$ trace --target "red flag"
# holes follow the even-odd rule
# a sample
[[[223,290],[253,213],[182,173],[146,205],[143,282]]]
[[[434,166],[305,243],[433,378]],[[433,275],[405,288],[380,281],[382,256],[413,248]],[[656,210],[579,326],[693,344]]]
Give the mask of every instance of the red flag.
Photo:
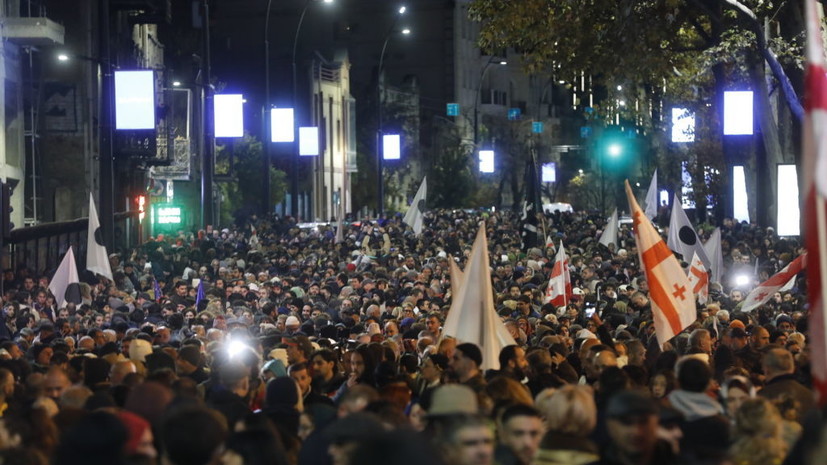
[[[742,304],[741,310],[745,312],[750,311],[766,302],[779,290],[783,287],[800,272],[807,267],[807,254],[805,253],[798,257],[780,271],[761,284],[751,291]]]
[[[811,369],[814,387],[817,392],[820,406],[827,404],[827,308],[827,304],[824,300],[824,291],[827,287],[827,206],[824,201],[827,194],[827,79],[821,29],[821,12],[814,0],[806,0],[807,38],[806,53],[807,61],[805,79],[805,116],[802,131],[804,186],[802,192],[806,195],[805,234],[807,249],[812,258],[808,271],[809,323],[809,333],[808,342],[811,348]]]
[[[697,253],[694,253],[692,261],[690,265],[688,277],[694,294],[697,298],[698,302],[702,305],[706,304],[709,294],[708,290],[709,276],[702,260],[698,257]]]
[[[569,262],[562,242],[561,240],[555,259],[545,297],[546,302],[551,302],[555,307],[566,306],[572,295],[572,289],[569,268]]]
[[[688,279],[680,264],[644,214],[637,202],[627,179],[625,186],[627,197],[632,214],[635,237],[642,265],[646,275],[650,290],[650,299],[658,342],[661,346],[696,320],[696,309],[691,287]]]

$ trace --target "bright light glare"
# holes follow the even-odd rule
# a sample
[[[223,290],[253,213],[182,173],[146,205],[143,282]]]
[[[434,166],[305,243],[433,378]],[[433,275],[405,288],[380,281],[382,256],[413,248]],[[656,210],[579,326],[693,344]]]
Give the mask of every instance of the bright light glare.
[[[618,85],[617,88],[618,91],[621,91],[622,90],[622,86],[620,85]]]
[[[400,135],[396,134],[384,134],[383,137],[383,158],[386,160],[399,160],[401,157],[401,139]]]
[[[57,58],[60,61],[67,61],[69,60],[69,56],[66,54],[62,53],[58,55]]]
[[[181,82],[176,80],[177,81],[173,81],[172,84],[175,87],[179,87],[181,86]]]
[[[319,139],[319,127],[299,127],[299,155],[304,156],[317,156],[320,154]]]
[[[411,32],[412,31],[408,28],[403,28],[401,32],[406,35],[410,34]]]
[[[329,3],[327,4],[333,3],[333,0],[323,0],[323,3]]]
[[[482,173],[494,173],[495,169],[495,152],[492,150],[479,150],[479,171]]]
[[[115,110],[116,130],[144,130],[155,129],[155,117],[154,72],[150,70],[138,70],[134,71],[115,71]]]
[[[271,111],[271,142],[294,142],[295,138],[294,129],[294,116],[292,108],[273,108]]]
[[[687,109],[685,108],[672,108],[672,125],[671,138],[672,142],[680,143],[683,142],[694,142],[695,122],[695,114]]]
[[[726,91],[724,94],[724,135],[753,135],[753,91]]]
[[[244,126],[243,121],[243,96],[240,94],[216,94],[214,97],[214,125],[215,137],[221,138],[226,137],[230,138],[243,137]]]
[[[613,157],[617,157],[620,156],[622,150],[619,144],[613,144],[609,146],[608,150],[608,154]]]
[[[579,175],[583,175],[584,173],[585,172],[581,169],[578,170]]]
[[[779,236],[796,236],[800,235],[800,211],[799,200],[798,179],[795,164],[784,164],[777,166],[777,202],[777,226],[776,230]]]
[[[744,166],[733,166],[733,217],[740,222],[750,222],[748,204],[748,199],[746,186]]]
[[[556,182],[556,162],[550,162],[548,163],[543,163],[541,171],[541,176],[542,182],[547,183],[551,183]]]
[[[404,14],[406,11],[406,6],[401,6],[398,11],[400,15],[401,14]]]
[[[248,347],[240,341],[236,340],[232,340],[228,345],[227,349],[229,357],[233,358],[243,352]]]
[[[621,100],[618,102],[620,106],[625,106],[626,104],[625,100]]]
[[[736,286],[745,286],[749,283],[750,279],[747,275],[740,275],[736,276],[735,281]]]

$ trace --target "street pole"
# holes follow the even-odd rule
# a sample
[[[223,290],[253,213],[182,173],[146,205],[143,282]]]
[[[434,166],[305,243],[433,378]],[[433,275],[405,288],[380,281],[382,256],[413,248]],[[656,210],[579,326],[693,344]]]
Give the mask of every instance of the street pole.
[[[383,94],[383,87],[382,74],[384,62],[384,58],[390,38],[394,32],[399,19],[406,12],[406,7],[403,6],[398,9],[398,13],[395,17],[385,37],[381,51],[377,74],[377,133],[376,142],[377,146],[376,150],[377,162],[377,220],[384,214],[384,193],[383,160],[383,104],[382,100]]]
[[[109,0],[99,0],[98,22],[99,26],[99,48],[100,60],[98,60],[100,85],[100,118],[99,149],[99,216],[104,245],[110,252],[114,252],[114,170],[113,147],[113,123],[114,81],[111,57]]]
[[[294,37],[292,52],[292,84],[293,90],[292,99],[292,103],[294,114],[294,139],[293,150],[291,154],[291,212],[298,222],[299,217],[298,198],[299,167],[298,163],[299,155],[299,140],[298,127],[299,123],[297,65],[296,61],[298,40],[304,19],[312,0],[306,0],[305,4],[301,13]]]
[[[272,0],[268,0],[265,19],[264,34],[264,51],[265,73],[265,95],[264,104],[262,107],[262,123],[264,127],[262,132],[263,152],[262,156],[263,182],[262,209],[262,214],[265,216],[271,212],[271,182],[269,174],[271,163],[271,119],[270,110],[271,106],[270,97],[270,68],[269,37],[269,25]]]
[[[479,149],[478,145],[479,113],[479,98],[483,81],[491,64],[495,61],[496,56],[491,56],[481,70],[474,102],[474,148],[475,152]],[[500,65],[506,65],[506,61],[500,61]]]
[[[204,59],[203,63],[204,71],[202,92],[204,97],[203,114],[203,127],[204,141],[202,164],[201,193],[201,206],[202,222],[205,228],[209,225],[214,225],[213,192],[214,160],[214,90],[211,84],[211,60],[209,14],[209,0],[203,0],[203,35]]]

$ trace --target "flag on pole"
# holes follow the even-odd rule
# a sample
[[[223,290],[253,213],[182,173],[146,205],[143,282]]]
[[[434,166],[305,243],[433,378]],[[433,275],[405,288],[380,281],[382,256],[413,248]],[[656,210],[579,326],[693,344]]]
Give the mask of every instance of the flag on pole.
[[[423,229],[424,215],[426,209],[427,187],[426,177],[423,177],[422,182],[416,193],[410,206],[403,219],[403,222],[409,225],[414,231],[416,235],[420,235]]]
[[[821,28],[822,11],[815,0],[805,0],[807,30],[805,84],[805,115],[802,133],[804,188],[801,192],[806,196],[805,235],[808,253],[812,255],[812,262],[808,268],[808,294],[810,306],[809,324],[811,352],[811,369],[814,387],[822,407],[827,403],[827,303],[824,299],[824,293],[827,288],[827,204],[824,199],[827,195],[827,78]]]
[[[464,278],[464,274],[455,260],[452,256],[449,260],[449,266],[451,293],[452,296],[456,296],[458,293]]]
[[[750,292],[744,300],[741,309],[744,312],[748,312],[762,305],[766,302],[778,291],[783,287],[800,272],[807,267],[807,252],[798,257],[780,271],[758,286]]]
[[[572,289],[569,267],[569,262],[562,241],[556,255],[549,282],[546,291],[545,301],[552,303],[555,307],[566,306],[573,294]]]
[[[657,217],[659,205],[658,199],[657,178],[657,168],[656,168],[651,179],[645,200],[645,214],[650,220],[654,220]]]
[[[87,241],[87,254],[86,259],[87,269],[110,280],[114,280],[110,265],[107,252],[103,241],[103,237],[93,197],[90,192],[89,201],[89,209]]]
[[[709,293],[708,287],[709,281],[709,275],[702,261],[698,258],[697,254],[694,254],[689,269],[688,278],[694,294],[701,305],[705,305],[708,299]]]
[[[703,247],[706,254],[710,262],[711,281],[715,283],[721,283],[723,271],[723,256],[721,248],[721,232],[720,228],[716,228],[711,235]]]
[[[607,221],[607,223],[604,228],[599,240],[599,243],[607,247],[608,248],[610,244],[615,244],[617,249],[618,244],[617,240],[618,230],[618,211],[616,208],[611,216]]]
[[[461,286],[453,297],[451,307],[443,327],[443,336],[452,336],[462,343],[468,342],[476,344],[481,349],[483,356],[481,369],[499,369],[499,353],[502,348],[516,343],[498,315],[494,305],[492,285],[489,266],[488,248],[484,223],[482,223],[479,230],[466,266]]]
[[[539,179],[537,174],[536,165],[533,159],[528,162],[526,167],[525,180],[525,196],[522,203],[521,226],[521,247],[524,252],[531,248],[536,247],[541,243],[543,236],[540,230],[540,225],[538,220],[537,213],[542,212],[542,208],[538,186]]]
[[[339,243],[344,242],[344,231],[343,222],[340,214],[338,220],[337,218],[336,232],[334,240],[334,244],[338,244]]]
[[[628,181],[626,181],[625,187],[630,208],[637,247],[650,290],[650,298],[657,338],[658,342],[661,346],[696,320],[696,310],[689,281],[680,264],[649,221],[635,199]]]
[[[163,296],[163,294],[160,286],[157,280],[158,279],[153,279],[154,285],[154,295],[156,302],[160,302],[160,301]]]
[[[196,296],[195,303],[196,308],[198,308],[198,305],[200,301],[206,299],[204,287],[204,281],[199,279],[199,283],[198,283]]]
[[[691,260],[695,252],[702,261],[707,269],[710,267],[709,259],[696,232],[692,226],[688,218],[681,205],[680,199],[675,195],[671,216],[667,243],[669,249],[682,255],[684,261]]]
[[[81,299],[77,267],[72,247],[69,247],[56,272],[49,285],[49,289],[54,296],[58,308],[62,308],[65,304],[69,302],[77,304],[81,304]]]

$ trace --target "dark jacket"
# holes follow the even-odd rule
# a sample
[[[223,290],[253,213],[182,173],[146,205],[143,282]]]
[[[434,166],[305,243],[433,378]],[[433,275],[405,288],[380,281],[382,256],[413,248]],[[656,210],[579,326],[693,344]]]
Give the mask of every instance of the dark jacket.
[[[812,391],[797,381],[794,374],[788,374],[775,377],[768,381],[763,389],[758,394],[763,397],[772,400],[778,400],[785,397],[796,401],[797,405],[797,421],[800,423],[807,412],[816,407]]]

